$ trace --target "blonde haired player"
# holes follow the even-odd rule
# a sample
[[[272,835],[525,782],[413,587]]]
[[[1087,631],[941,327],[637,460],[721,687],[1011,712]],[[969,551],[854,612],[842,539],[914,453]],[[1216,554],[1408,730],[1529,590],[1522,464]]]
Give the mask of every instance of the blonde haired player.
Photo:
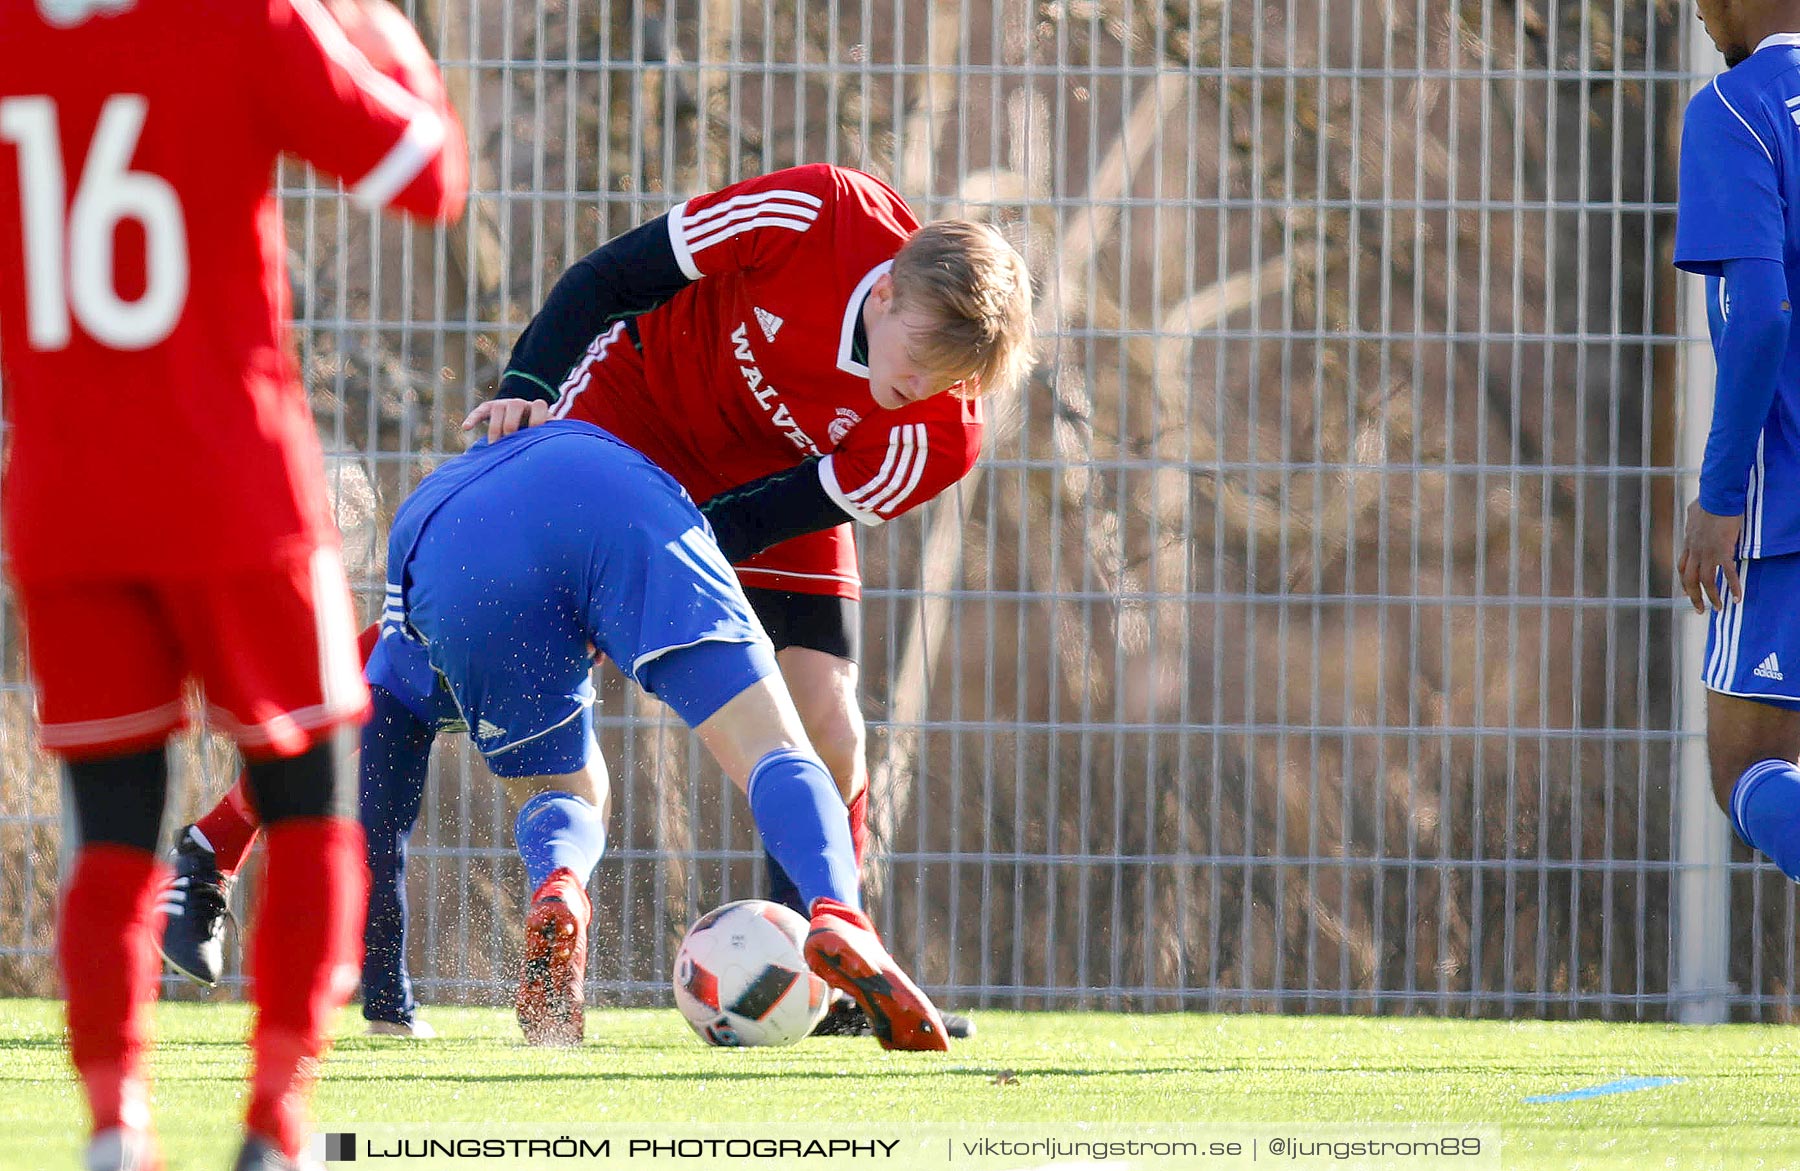
[[[980,454],[984,397],[1018,386],[1033,360],[1031,288],[1024,260],[992,227],[966,220],[920,224],[899,194],[867,173],[813,164],[764,175],[688,200],[580,259],[564,274],[516,345],[495,400],[478,407],[464,425],[493,439],[552,417],[592,422],[647,455],[698,500],[777,651],[779,668],[804,726],[845,800],[859,860],[866,841],[867,768],[858,687],[860,581],[852,526],[880,524],[928,502],[966,474]],[[374,1027],[414,1030],[415,1008],[403,961],[405,847],[424,777],[407,780],[382,804],[365,773],[364,820],[370,831],[371,898],[364,1009]],[[536,905],[553,896],[574,907],[583,939],[590,911],[583,891],[605,840],[600,813],[576,794],[549,798],[551,812],[518,828]],[[198,824],[216,850],[195,856],[200,879],[234,870],[252,831],[241,804],[227,800]],[[545,1033],[543,986],[576,976],[532,934],[517,1006],[527,1038]],[[214,949],[222,918],[170,927]],[[772,895],[804,912],[793,884],[770,859]],[[855,1007],[846,1003],[827,1022],[838,1032],[867,1029]],[[538,842],[546,820],[557,827],[548,846]],[[378,708],[387,688],[372,668]],[[968,1031],[967,1020],[951,1016],[951,1034]]]

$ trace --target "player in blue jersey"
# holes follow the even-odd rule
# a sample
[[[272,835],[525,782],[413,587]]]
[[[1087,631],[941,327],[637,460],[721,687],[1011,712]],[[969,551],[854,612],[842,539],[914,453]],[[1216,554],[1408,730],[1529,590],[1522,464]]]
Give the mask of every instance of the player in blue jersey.
[[[1699,0],[1701,18],[1731,67],[1702,88],[1688,104],[1683,127],[1675,264],[1706,279],[1711,335],[1717,358],[1716,394],[1697,498],[1688,509],[1678,568],[1683,589],[1698,612],[1712,611],[1703,679],[1708,691],[1708,744],[1715,795],[1742,839],[1774,861],[1789,877],[1800,879],[1800,653],[1800,402],[1800,333],[1790,328],[1800,269],[1800,4],[1775,0]]]
[[[849,818],[831,775],[811,746],[777,668],[775,653],[707,524],[681,486],[642,455],[591,424],[559,420],[471,450],[431,474],[398,510],[390,538],[383,632],[366,668],[374,709],[363,743],[364,818],[371,836],[409,832],[424,786],[432,737],[441,727],[462,726],[519,805],[514,835],[533,891],[516,1012],[528,1043],[569,1044],[581,1041],[589,879],[603,852],[608,776],[593,736],[591,666],[597,652],[676,710],[746,796],[763,842],[798,885],[812,919],[806,959],[826,981],[857,1000],[886,1048],[944,1050],[947,1038],[939,1012],[890,957],[861,909]],[[371,907],[372,918],[402,909]]]

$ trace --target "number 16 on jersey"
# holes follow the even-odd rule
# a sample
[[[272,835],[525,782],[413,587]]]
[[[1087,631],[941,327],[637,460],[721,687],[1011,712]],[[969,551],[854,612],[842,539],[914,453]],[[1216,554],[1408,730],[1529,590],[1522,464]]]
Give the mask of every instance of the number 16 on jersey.
[[[143,350],[164,341],[176,326],[187,297],[189,277],[188,249],[181,204],[173,186],[160,176],[129,169],[147,116],[148,100],[139,94],[116,94],[105,101],[70,203],[55,100],[47,96],[21,96],[0,100],[0,140],[17,146],[26,268],[28,340],[36,351],[57,351],[69,345],[73,318],[91,337],[117,350]],[[115,232],[127,220],[142,226],[146,245],[144,290],[134,301],[120,298],[115,279]]]

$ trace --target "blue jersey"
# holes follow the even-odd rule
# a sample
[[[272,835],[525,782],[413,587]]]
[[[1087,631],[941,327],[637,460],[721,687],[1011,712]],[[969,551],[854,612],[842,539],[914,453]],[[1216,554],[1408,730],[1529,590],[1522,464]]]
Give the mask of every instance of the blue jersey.
[[[1725,262],[1743,259],[1766,259],[1785,265],[1790,301],[1800,300],[1800,48],[1800,35],[1785,34],[1767,39],[1749,59],[1713,79],[1689,101],[1683,125],[1675,264],[1706,278],[1711,339],[1717,351],[1730,309],[1730,291],[1722,277]],[[1742,556],[1761,557],[1800,552],[1800,329],[1791,331],[1775,394],[1748,475]],[[1720,469],[1706,468],[1702,479],[1721,474]]]

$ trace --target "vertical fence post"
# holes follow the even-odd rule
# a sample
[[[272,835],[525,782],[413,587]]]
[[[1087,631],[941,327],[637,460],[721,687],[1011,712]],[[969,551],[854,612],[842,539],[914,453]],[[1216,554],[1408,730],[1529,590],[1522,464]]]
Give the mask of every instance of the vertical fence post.
[[[1679,685],[1681,698],[1677,726],[1683,734],[1679,746],[1676,802],[1676,972],[1675,999],[1678,1020],[1690,1024],[1722,1023],[1727,1016],[1730,897],[1728,870],[1731,830],[1713,798],[1705,741],[1705,690],[1700,683],[1706,642],[1705,622],[1685,613],[1680,617]],[[1678,525],[1683,523],[1686,505],[1697,493],[1712,398],[1714,363],[1708,332],[1706,297],[1702,281],[1683,277],[1681,290],[1682,370],[1680,465],[1683,469],[1675,513]],[[1713,68],[1719,57],[1699,20],[1689,17],[1685,59],[1692,72]]]

